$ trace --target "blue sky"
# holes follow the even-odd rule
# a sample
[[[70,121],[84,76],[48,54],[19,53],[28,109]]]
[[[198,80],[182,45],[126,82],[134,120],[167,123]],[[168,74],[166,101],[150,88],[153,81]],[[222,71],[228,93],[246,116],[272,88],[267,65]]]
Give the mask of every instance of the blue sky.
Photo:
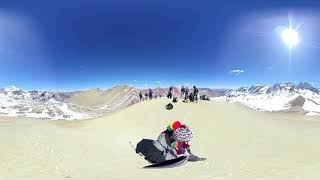
[[[0,18],[0,87],[15,85],[24,89],[38,89],[71,90],[97,88],[106,88],[119,84],[127,84],[139,87],[151,87],[188,84],[215,88],[234,87],[257,84],[269,84],[289,81],[293,82],[308,81],[319,87],[320,83],[318,79],[320,63],[320,34],[317,30],[320,25],[320,2],[308,0],[300,1],[295,0],[269,1],[258,0],[254,1],[184,1],[151,1],[147,0],[127,1],[122,0],[94,1],[22,1],[1,1]],[[292,49],[289,57],[289,49],[282,41],[278,32],[279,27],[287,27],[289,23],[288,16],[292,19],[293,27],[299,26],[298,32],[301,41],[299,45]]]

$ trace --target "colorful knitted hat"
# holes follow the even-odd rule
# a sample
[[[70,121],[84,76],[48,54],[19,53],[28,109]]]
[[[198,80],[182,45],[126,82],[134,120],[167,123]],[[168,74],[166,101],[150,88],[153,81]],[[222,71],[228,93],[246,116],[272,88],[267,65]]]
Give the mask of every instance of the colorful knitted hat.
[[[182,126],[180,122],[178,121],[174,121],[172,122],[171,122],[167,128],[169,131],[173,131],[181,127]]]

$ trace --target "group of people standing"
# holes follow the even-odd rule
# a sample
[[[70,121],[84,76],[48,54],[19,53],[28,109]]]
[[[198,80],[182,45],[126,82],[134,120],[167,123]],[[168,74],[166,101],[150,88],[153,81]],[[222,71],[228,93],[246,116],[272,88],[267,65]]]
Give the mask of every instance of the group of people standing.
[[[193,86],[193,91],[189,90],[189,88],[187,87],[182,86],[180,91],[181,95],[180,98],[183,99],[183,102],[189,102],[187,101],[194,102],[198,102],[199,96],[198,98],[199,90],[196,86]],[[153,96],[153,92],[152,89],[149,89],[148,93],[145,93],[143,97],[143,95],[141,91],[139,94],[140,101],[147,99],[151,99],[150,100],[154,98],[154,99],[158,98],[158,95]],[[170,86],[167,94],[167,98],[170,99],[174,99],[178,97],[174,97],[174,88],[171,86]],[[161,92],[159,95],[160,99],[162,96]]]
[[[152,99],[157,99],[158,97],[158,95],[153,96],[153,92],[152,89],[149,89],[148,93],[145,93],[144,96],[144,98],[142,92],[139,93],[140,102],[141,101],[149,99],[151,100]],[[159,95],[160,99],[162,96],[161,92]]]
[[[199,90],[196,86],[193,86],[193,93],[192,91],[189,95],[189,91],[190,92],[188,87],[186,87],[182,86],[181,89],[181,97],[179,98],[184,99],[183,102],[188,102],[188,100],[191,102],[198,102],[199,96],[198,98]]]

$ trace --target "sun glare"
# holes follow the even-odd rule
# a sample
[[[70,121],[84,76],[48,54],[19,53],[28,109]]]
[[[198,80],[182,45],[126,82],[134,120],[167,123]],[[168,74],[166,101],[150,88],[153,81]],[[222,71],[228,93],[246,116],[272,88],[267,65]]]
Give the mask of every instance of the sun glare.
[[[288,29],[284,29],[281,33],[281,36],[282,40],[290,49],[298,45],[300,41],[299,39],[299,35],[297,31],[296,30],[291,28],[286,28]]]

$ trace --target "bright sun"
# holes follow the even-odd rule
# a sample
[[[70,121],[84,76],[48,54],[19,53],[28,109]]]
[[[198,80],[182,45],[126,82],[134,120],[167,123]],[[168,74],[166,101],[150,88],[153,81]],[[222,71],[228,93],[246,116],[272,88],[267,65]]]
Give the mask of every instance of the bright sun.
[[[281,33],[281,36],[282,40],[290,49],[298,45],[300,41],[299,39],[299,35],[297,31],[296,30],[291,28],[286,28],[288,29],[284,29]]]

